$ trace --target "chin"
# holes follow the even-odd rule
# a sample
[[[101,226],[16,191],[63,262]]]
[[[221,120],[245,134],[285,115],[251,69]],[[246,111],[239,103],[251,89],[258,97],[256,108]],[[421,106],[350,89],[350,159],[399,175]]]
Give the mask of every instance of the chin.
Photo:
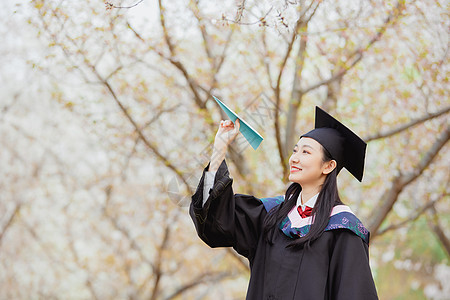
[[[298,178],[294,178],[297,176],[290,174],[288,178],[290,182],[297,183],[301,184],[300,183],[299,181]]]

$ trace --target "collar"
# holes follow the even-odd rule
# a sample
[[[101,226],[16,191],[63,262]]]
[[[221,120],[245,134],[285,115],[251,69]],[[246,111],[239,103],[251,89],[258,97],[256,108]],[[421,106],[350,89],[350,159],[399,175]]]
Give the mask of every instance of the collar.
[[[307,201],[303,205],[301,202],[301,196],[302,194],[301,191],[297,199],[297,203],[296,207],[301,206],[303,210],[304,210],[306,206],[313,208],[314,207],[318,197],[319,193],[318,193],[312,197]]]

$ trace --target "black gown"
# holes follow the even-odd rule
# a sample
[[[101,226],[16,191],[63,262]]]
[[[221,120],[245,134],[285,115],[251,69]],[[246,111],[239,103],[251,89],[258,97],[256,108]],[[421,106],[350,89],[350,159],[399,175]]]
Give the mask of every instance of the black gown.
[[[344,212],[331,217],[329,225],[320,238],[313,242],[308,250],[287,248],[292,239],[305,234],[310,227],[291,228],[288,220],[282,223],[276,232],[272,244],[268,243],[262,233],[262,224],[269,210],[283,201],[282,197],[275,197],[259,199],[249,195],[233,194],[232,181],[224,160],[216,173],[214,185],[207,200],[203,206],[203,186],[206,167],[190,206],[190,214],[200,238],[211,247],[231,247],[249,260],[251,274],[246,299],[252,300],[275,299],[279,300],[302,299],[308,300],[321,299],[359,299],[363,300],[378,299],[376,290],[369,265],[368,244],[369,233],[354,215]]]

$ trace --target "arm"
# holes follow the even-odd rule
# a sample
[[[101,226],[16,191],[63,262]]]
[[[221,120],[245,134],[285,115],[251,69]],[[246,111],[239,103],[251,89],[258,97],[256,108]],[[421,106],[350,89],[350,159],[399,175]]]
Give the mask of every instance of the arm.
[[[207,170],[204,174],[203,191],[203,203],[204,205],[207,198],[208,200],[209,192],[214,184],[214,179],[216,175],[217,170],[224,159],[228,149],[228,146],[236,137],[239,132],[240,123],[238,118],[236,121],[236,128],[231,120],[224,121],[220,121],[220,125],[215,137],[214,142],[213,152],[211,156],[211,162]]]
[[[214,186],[214,179],[217,171],[223,160],[224,161],[229,144],[233,141],[239,132],[240,124],[239,118],[236,121],[236,127],[230,120],[222,121],[221,120],[219,128],[216,134],[213,148],[213,152],[211,158],[211,162],[209,166],[208,170],[204,175],[203,201],[203,205],[208,198],[210,189]]]
[[[240,254],[250,259],[252,258],[255,251],[258,240],[262,230],[262,225],[266,212],[265,208],[261,201],[253,196],[234,194],[232,187],[232,182],[225,161],[223,161],[217,171],[214,184],[206,201],[203,197],[205,174],[209,166],[205,168],[204,172],[196,192],[192,197],[192,202],[190,208],[190,215],[193,221],[199,237],[210,247],[232,247]]]
[[[335,234],[335,241],[330,260],[329,277],[328,282],[329,294],[332,299],[341,300],[345,299],[360,300],[373,300],[378,299],[377,293],[372,276],[369,264],[368,245],[359,237],[346,229],[341,229],[337,230],[333,230]]]
[[[214,143],[213,152],[211,158],[211,163],[209,169],[210,172],[216,172],[222,162],[225,158],[228,147],[236,137],[239,132],[240,124],[239,118],[236,121],[236,126],[229,120],[221,121],[219,128],[216,134]]]

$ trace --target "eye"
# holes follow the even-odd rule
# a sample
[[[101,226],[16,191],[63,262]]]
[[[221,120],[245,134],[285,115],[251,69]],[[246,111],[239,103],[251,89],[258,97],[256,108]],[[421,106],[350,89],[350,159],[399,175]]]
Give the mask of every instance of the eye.
[[[303,150],[303,153],[306,154],[310,154],[310,152],[306,150]]]
[[[297,151],[297,149],[295,147],[293,150],[293,153],[296,153]]]

